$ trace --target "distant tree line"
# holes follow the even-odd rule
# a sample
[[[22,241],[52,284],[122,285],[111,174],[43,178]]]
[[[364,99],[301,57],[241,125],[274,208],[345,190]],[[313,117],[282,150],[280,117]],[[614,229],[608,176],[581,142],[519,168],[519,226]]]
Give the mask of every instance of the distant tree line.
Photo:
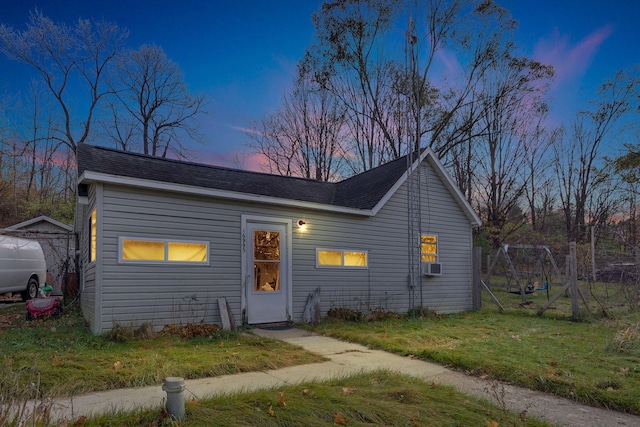
[[[72,222],[75,193],[75,152],[79,144],[100,142],[122,149],[163,157],[170,155],[184,157],[184,144],[189,139],[200,141],[198,118],[204,111],[204,96],[189,94],[180,67],[168,58],[160,46],[144,45],[134,50],[126,46],[128,31],[113,23],[79,19],[73,26],[52,21],[38,10],[33,10],[23,31],[0,23],[0,52],[10,59],[29,66],[36,76],[27,91],[10,94],[0,101],[0,226],[45,213],[66,222]]]

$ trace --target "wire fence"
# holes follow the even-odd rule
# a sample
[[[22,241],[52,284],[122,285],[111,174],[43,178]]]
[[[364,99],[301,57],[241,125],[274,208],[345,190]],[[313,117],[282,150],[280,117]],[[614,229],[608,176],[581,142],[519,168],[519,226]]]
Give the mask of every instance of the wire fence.
[[[570,296],[567,285],[570,279],[569,265],[570,267],[569,245],[550,247],[542,245],[521,245],[516,244],[504,246],[487,258],[483,270],[483,279],[487,286],[492,289],[500,301],[508,306],[537,308],[541,307],[559,291],[564,288],[566,296]],[[640,251],[637,246],[621,245],[613,248],[609,240],[609,244],[596,244],[589,242],[577,245],[576,256],[576,266],[579,291],[586,300],[583,305],[592,313],[598,312],[607,315],[616,310],[628,310],[632,311],[640,309]],[[560,299],[559,306],[563,305]]]

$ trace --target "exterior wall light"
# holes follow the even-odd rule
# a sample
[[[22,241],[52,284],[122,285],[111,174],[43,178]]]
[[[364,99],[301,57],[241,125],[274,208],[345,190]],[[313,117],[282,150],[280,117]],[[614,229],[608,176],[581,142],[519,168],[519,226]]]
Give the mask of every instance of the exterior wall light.
[[[302,231],[306,231],[307,224],[306,223],[304,220],[298,220],[297,223],[298,228]]]

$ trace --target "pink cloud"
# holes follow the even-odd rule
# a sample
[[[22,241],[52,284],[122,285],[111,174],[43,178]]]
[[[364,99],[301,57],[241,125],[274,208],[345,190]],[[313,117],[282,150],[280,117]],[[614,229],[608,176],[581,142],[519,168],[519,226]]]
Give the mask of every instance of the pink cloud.
[[[190,147],[189,151],[188,160],[198,163],[235,169],[239,169],[257,172],[263,172],[262,166],[265,162],[264,156],[258,154],[254,154],[241,151],[222,152],[210,151],[204,148],[198,148]]]
[[[439,49],[436,53],[436,58],[444,65],[445,71],[448,75],[456,75],[460,73],[462,69],[462,67],[455,54],[452,52],[445,49]]]
[[[537,43],[534,49],[534,58],[544,64],[553,65],[555,70],[554,86],[558,86],[582,77],[591,64],[598,50],[605,40],[610,36],[613,31],[613,26],[607,25],[590,34],[578,43],[574,45],[572,45],[567,35],[563,35],[556,29],[548,38],[542,39]]]

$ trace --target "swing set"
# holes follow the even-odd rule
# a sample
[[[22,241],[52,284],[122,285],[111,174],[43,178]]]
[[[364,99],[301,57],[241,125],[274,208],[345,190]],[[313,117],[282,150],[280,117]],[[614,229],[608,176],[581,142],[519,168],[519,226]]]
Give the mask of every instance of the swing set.
[[[522,295],[522,300],[526,302],[528,294],[535,294],[539,291],[546,291],[548,300],[550,287],[554,285],[565,286],[565,281],[548,247],[543,246],[519,244],[513,245],[506,244],[499,248],[493,257],[484,280],[485,287],[493,287],[506,288],[510,292]]]

